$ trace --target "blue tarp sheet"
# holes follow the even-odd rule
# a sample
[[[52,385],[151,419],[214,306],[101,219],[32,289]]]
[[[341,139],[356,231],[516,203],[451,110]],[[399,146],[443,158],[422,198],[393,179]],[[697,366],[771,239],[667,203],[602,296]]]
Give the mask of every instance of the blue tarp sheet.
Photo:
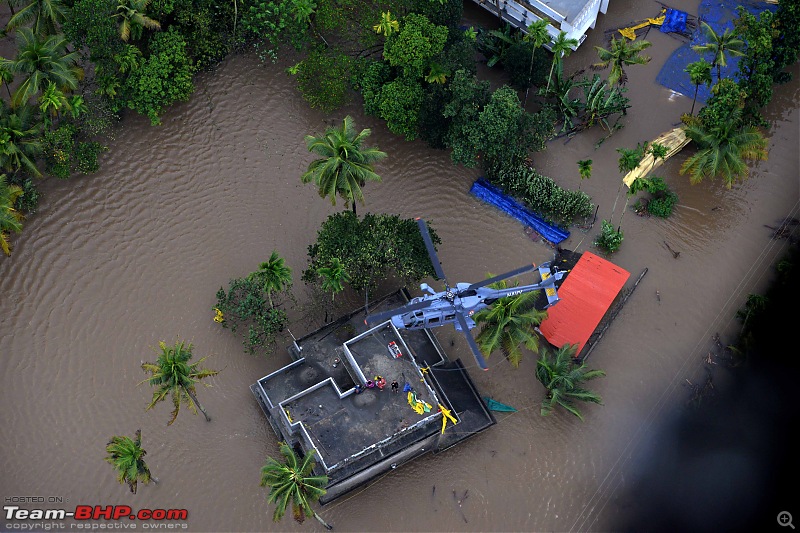
[[[503,191],[491,184],[486,180],[480,177],[473,185],[470,190],[471,194],[484,201],[495,206],[533,229],[550,242],[557,244],[569,237],[570,233],[546,222],[523,205],[506,195]]]
[[[665,63],[656,79],[658,83],[676,92],[692,98],[695,92],[695,87],[691,82],[688,74],[684,70],[688,64],[699,60],[701,56],[690,48],[695,45],[704,44],[706,40],[699,23],[690,43],[684,45],[677,49]],[[733,28],[733,21],[737,16],[736,8],[741,5],[749,12],[757,15],[766,10],[775,11],[777,6],[760,1],[752,0],[702,0],[698,9],[699,20],[707,23],[719,34],[723,33],[726,28]],[[722,78],[731,77],[738,69],[738,58],[727,56],[727,66],[722,68]],[[704,102],[710,97],[710,90],[708,86],[702,85],[699,89],[697,98],[698,102]],[[712,62],[713,58],[710,53],[705,56],[706,61]],[[717,83],[715,68],[712,74],[714,83]]]
[[[674,32],[682,32],[686,30],[686,26],[688,15],[686,12],[681,11],[669,8],[665,11],[665,19],[660,27],[660,31],[665,33]]]

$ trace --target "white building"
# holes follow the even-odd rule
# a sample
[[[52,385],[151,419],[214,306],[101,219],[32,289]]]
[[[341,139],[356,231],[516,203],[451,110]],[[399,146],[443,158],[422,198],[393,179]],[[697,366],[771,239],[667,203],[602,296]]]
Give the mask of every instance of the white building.
[[[553,40],[558,36],[561,31],[566,32],[568,38],[576,39],[580,45],[585,39],[587,31],[595,27],[599,13],[606,14],[609,0],[483,0],[472,0],[477,4],[495,15],[499,14],[503,20],[527,33],[528,25],[542,19],[549,21],[548,30]],[[545,44],[546,48],[550,49],[550,44]]]

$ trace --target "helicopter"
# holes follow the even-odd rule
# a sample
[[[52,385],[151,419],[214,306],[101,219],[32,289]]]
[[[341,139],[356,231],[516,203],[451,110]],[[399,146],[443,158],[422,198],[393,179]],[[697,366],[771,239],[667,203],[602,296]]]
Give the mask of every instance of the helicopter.
[[[457,331],[463,332],[479,366],[484,370],[489,370],[486,362],[470,331],[477,323],[471,318],[475,313],[493,304],[499,299],[544,289],[548,302],[545,308],[555,305],[559,301],[556,285],[568,272],[551,266],[550,261],[540,265],[530,264],[476,283],[457,283],[454,288],[449,285],[438,258],[425,221],[420,218],[416,218],[417,223],[437,278],[445,282],[445,290],[437,293],[426,283],[420,284],[420,288],[425,294],[411,299],[408,304],[394,309],[374,314],[368,314],[365,321],[368,326],[389,319],[396,328],[411,330],[433,328],[452,323]],[[496,282],[528,272],[533,270],[538,270],[541,280],[534,284],[497,289],[487,287]]]

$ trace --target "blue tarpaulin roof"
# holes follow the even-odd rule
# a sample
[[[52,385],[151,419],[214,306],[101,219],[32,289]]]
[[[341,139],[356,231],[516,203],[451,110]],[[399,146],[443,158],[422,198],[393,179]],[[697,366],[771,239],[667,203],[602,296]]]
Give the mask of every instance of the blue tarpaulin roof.
[[[688,64],[700,60],[701,56],[690,47],[706,43],[706,38],[699,25],[693,36],[691,42],[678,48],[664,64],[656,79],[659,84],[691,98],[695,92],[695,85],[692,84],[688,74],[684,70]],[[737,7],[742,6],[749,12],[756,15],[766,10],[775,11],[777,6],[760,1],[752,0],[702,0],[698,9],[699,19],[709,25],[716,33],[721,34],[728,28],[733,28],[733,22],[737,16]],[[721,69],[722,77],[731,77],[738,69],[738,58],[726,56],[727,65]],[[710,95],[710,87],[701,84],[698,93],[697,100],[704,103]],[[711,53],[704,55],[707,61],[712,62],[713,58]],[[716,68],[712,75],[716,84]]]
[[[674,32],[682,32],[686,30],[686,26],[688,15],[686,12],[681,11],[669,8],[665,11],[665,19],[660,27],[660,31],[665,33]]]
[[[507,195],[501,190],[481,177],[472,185],[470,192],[480,199],[493,205],[532,228],[550,242],[557,244],[569,237],[570,233],[546,222],[526,207]]]

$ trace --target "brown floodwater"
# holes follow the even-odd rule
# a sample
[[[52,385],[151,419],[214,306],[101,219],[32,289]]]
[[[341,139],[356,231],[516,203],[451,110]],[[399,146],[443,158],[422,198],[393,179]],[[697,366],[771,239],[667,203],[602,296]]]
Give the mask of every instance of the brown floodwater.
[[[291,312],[293,333],[298,336],[320,325],[304,308],[309,296],[299,277],[320,223],[343,206],[332,207],[298,179],[311,159],[302,138],[352,114],[358,127],[372,127],[371,141],[390,155],[378,168],[384,182],[366,186],[367,211],[426,217],[441,235],[440,257],[450,281],[471,281],[552,256],[552,249],[528,239],[520,223],[470,196],[468,189],[480,172],[451,164],[448,153],[395,137],[377,118],[364,116],[357,102],[330,116],[309,109],[284,71],[287,64],[261,65],[253,55],[240,55],[199,76],[192,101],[174,106],[155,129],[142,117],[126,116],[97,175],[44,181],[41,207],[14,239],[14,256],[0,259],[0,496],[61,496],[71,505],[127,504],[135,508],[187,508],[191,531],[320,530],[319,524],[274,523],[258,475],[267,455],[277,454],[276,438],[247,387],[290,359],[281,348],[268,358],[243,354],[239,337],[212,322],[215,292],[231,278],[249,274],[275,248],[294,271],[298,307]],[[629,211],[622,222],[626,240],[612,260],[636,277],[647,267],[648,272],[589,359],[590,366],[606,370],[608,376],[592,383],[605,405],[584,407],[586,422],[561,412],[543,418],[538,413],[543,390],[534,377],[535,358],[530,354],[516,370],[494,354],[489,372],[472,373],[481,391],[519,409],[518,414],[500,414],[497,426],[444,453],[415,460],[323,509],[321,514],[340,531],[592,531],[612,529],[626,505],[617,499],[636,455],[645,449],[660,421],[682,406],[687,394],[682,384],[700,374],[711,335],[736,331],[735,311],[749,293],[764,289],[772,265],[787,243],[771,240],[768,225],[798,211],[798,108],[800,89],[797,67],[794,82],[778,88],[768,109],[770,158],[753,166],[750,179],[728,191],[719,181],[692,186],[678,172],[684,153],[670,160],[658,171],[681,198],[673,218],[640,218]],[[577,159],[594,159],[593,176],[581,185],[600,207],[598,220],[609,216],[618,188],[617,147],[632,147],[673,127],[692,101],[654,83],[659,68],[680,42],[660,32],[650,31],[652,63],[629,69],[631,106],[623,128],[595,149],[600,129],[552,141],[544,153],[534,155],[534,166],[566,187],[578,187]],[[190,340],[209,367],[223,370],[199,395],[213,422],[184,413],[168,428],[169,405],[143,411],[150,397],[139,363],[152,359],[157,341]],[[103,461],[105,444],[111,435],[132,433],[141,427],[150,468],[161,482],[130,494]],[[617,0],[566,66],[576,71],[596,61],[593,46],[602,42],[602,30],[656,14],[656,4]],[[474,368],[466,343],[450,328],[435,331],[440,341]],[[574,231],[563,247],[587,252],[597,231]],[[465,18],[471,23],[492,24],[489,14],[469,4]],[[363,305],[363,296],[339,297],[343,309]],[[675,1],[675,6],[696,13],[698,1]],[[663,241],[681,253],[675,260]]]

